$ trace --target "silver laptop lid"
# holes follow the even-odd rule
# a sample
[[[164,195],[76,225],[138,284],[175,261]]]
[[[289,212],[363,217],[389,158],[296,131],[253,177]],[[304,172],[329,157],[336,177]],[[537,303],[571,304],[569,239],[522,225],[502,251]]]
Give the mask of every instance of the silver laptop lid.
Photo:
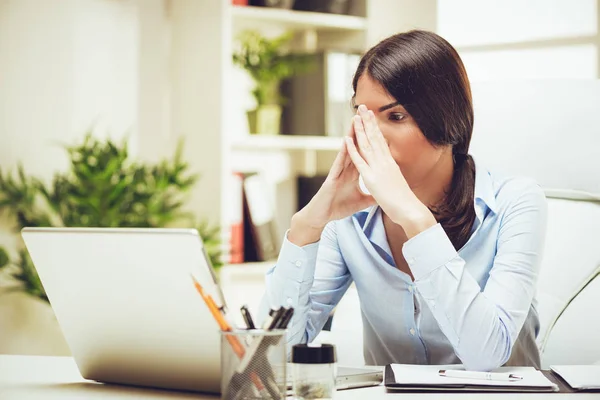
[[[54,228],[24,228],[22,235],[71,351],[83,377],[99,381],[178,389],[219,392],[220,365],[220,349],[218,327],[192,283],[190,273],[194,274],[208,293],[217,299],[219,295],[204,256],[202,242],[195,230],[162,229]]]

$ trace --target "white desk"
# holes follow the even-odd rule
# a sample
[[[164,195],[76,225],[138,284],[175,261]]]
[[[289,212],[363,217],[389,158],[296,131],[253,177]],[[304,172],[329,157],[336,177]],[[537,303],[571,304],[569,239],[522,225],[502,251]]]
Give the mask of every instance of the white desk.
[[[219,397],[205,394],[187,393],[102,384],[84,380],[79,373],[73,359],[68,357],[14,356],[0,355],[0,400],[19,400],[42,399],[46,400],[63,399],[132,399],[136,398],[153,399],[190,399],[201,400],[215,399]],[[336,400],[371,400],[395,398],[399,400],[414,399],[425,400],[469,397],[475,399],[482,398],[482,393],[474,394],[460,393],[456,394],[434,393],[420,393],[388,394],[383,386],[342,391],[336,392]],[[540,399],[560,400],[568,397],[574,400],[577,395],[577,400],[600,399],[600,393],[558,394],[506,394],[498,393],[496,394],[485,394],[485,398],[518,400],[531,399]]]

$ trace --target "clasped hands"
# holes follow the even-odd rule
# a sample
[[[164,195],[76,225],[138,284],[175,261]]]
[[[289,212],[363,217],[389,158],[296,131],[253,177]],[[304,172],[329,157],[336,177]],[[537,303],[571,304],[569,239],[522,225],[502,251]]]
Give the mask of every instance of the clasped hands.
[[[393,222],[402,226],[408,238],[412,237],[437,223],[436,219],[431,212],[417,197],[409,186],[397,163],[393,158],[388,145],[377,123],[374,113],[365,106],[360,104],[357,113],[352,119],[354,138],[350,135],[344,138],[347,152],[354,166],[362,177],[366,187],[375,201]]]

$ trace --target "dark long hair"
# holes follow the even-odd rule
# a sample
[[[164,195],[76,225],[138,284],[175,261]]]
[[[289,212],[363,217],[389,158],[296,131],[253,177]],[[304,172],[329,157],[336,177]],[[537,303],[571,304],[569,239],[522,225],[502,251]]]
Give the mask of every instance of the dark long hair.
[[[475,217],[474,200],[475,167],[473,159],[468,153],[473,127],[474,119],[470,86],[464,66],[456,50],[444,39],[432,32],[414,30],[404,33],[397,34],[382,41],[372,48],[362,57],[353,80],[353,86],[355,94],[359,78],[366,73],[385,88],[389,94],[399,102],[414,119],[428,141],[435,146],[453,145],[454,171],[450,189],[441,205],[431,209],[434,214],[445,230],[457,251],[465,244],[470,236]]]

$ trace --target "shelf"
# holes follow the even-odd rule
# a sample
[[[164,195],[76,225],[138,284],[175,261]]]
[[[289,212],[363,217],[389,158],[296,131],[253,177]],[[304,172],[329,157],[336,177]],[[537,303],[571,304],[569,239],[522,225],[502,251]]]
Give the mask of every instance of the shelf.
[[[263,28],[267,25],[284,27],[285,29],[296,30],[316,29],[323,31],[365,31],[367,24],[366,19],[361,17],[346,15],[291,10],[266,7],[246,6],[232,6],[232,12],[234,19],[234,24],[237,28],[246,29],[258,29]]]
[[[233,143],[232,148],[235,150],[302,150],[325,151],[337,151],[341,148],[342,138],[338,137],[318,136],[282,135],[252,135]]]

